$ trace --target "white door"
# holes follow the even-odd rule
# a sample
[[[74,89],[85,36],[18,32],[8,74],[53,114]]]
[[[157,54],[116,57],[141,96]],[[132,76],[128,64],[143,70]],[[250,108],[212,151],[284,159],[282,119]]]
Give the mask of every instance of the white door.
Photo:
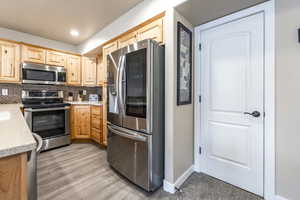
[[[201,32],[200,39],[202,44],[201,61],[201,79],[202,89],[201,118],[202,122],[200,141],[202,152],[200,159],[200,163],[202,171],[207,174],[256,194],[263,196],[263,174],[264,166],[263,161],[264,129],[264,119],[263,115],[264,111],[264,15],[261,13],[218,26]]]

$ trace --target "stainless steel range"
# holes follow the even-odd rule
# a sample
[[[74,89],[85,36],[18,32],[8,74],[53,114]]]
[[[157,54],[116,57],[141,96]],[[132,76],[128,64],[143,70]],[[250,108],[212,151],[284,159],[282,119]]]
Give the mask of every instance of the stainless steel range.
[[[32,132],[37,134],[41,136],[43,140],[43,144],[42,151],[66,145],[70,144],[69,112],[70,108],[69,104],[63,102],[63,91],[31,90],[22,90],[22,102],[24,106],[24,115],[27,122]]]

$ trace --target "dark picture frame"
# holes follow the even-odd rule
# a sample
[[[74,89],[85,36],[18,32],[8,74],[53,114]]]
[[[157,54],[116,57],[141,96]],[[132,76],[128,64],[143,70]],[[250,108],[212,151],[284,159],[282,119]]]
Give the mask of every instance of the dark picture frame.
[[[192,65],[193,67],[192,58],[192,32],[180,22],[178,22],[177,25],[177,105],[184,105],[191,104],[192,102]]]

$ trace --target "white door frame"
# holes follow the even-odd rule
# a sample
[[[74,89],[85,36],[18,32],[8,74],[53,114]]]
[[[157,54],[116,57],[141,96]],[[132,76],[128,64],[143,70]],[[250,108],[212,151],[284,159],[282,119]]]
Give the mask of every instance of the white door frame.
[[[199,151],[202,127],[201,115],[202,115],[201,103],[199,101],[199,97],[203,91],[201,80],[201,69],[202,67],[200,63],[201,57],[201,53],[199,50],[198,52],[201,32],[211,28],[237,20],[257,13],[263,12],[265,16],[265,47],[264,51],[265,55],[265,59],[264,63],[265,69],[264,85],[265,93],[264,100],[265,98],[265,120],[264,135],[265,133],[264,142],[264,198],[267,200],[273,200],[276,198],[275,191],[275,8],[275,0],[270,0],[270,1],[263,3],[216,20],[199,26],[195,28],[195,82],[194,103],[195,101],[194,120],[194,170],[198,172],[202,172]]]

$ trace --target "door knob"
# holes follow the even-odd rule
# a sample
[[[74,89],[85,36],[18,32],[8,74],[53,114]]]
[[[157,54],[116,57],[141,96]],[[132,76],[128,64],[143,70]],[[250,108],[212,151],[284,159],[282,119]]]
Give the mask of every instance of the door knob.
[[[243,114],[250,115],[257,118],[261,116],[259,115],[261,115],[259,111],[254,111],[251,113],[247,112],[243,112],[245,113]]]

